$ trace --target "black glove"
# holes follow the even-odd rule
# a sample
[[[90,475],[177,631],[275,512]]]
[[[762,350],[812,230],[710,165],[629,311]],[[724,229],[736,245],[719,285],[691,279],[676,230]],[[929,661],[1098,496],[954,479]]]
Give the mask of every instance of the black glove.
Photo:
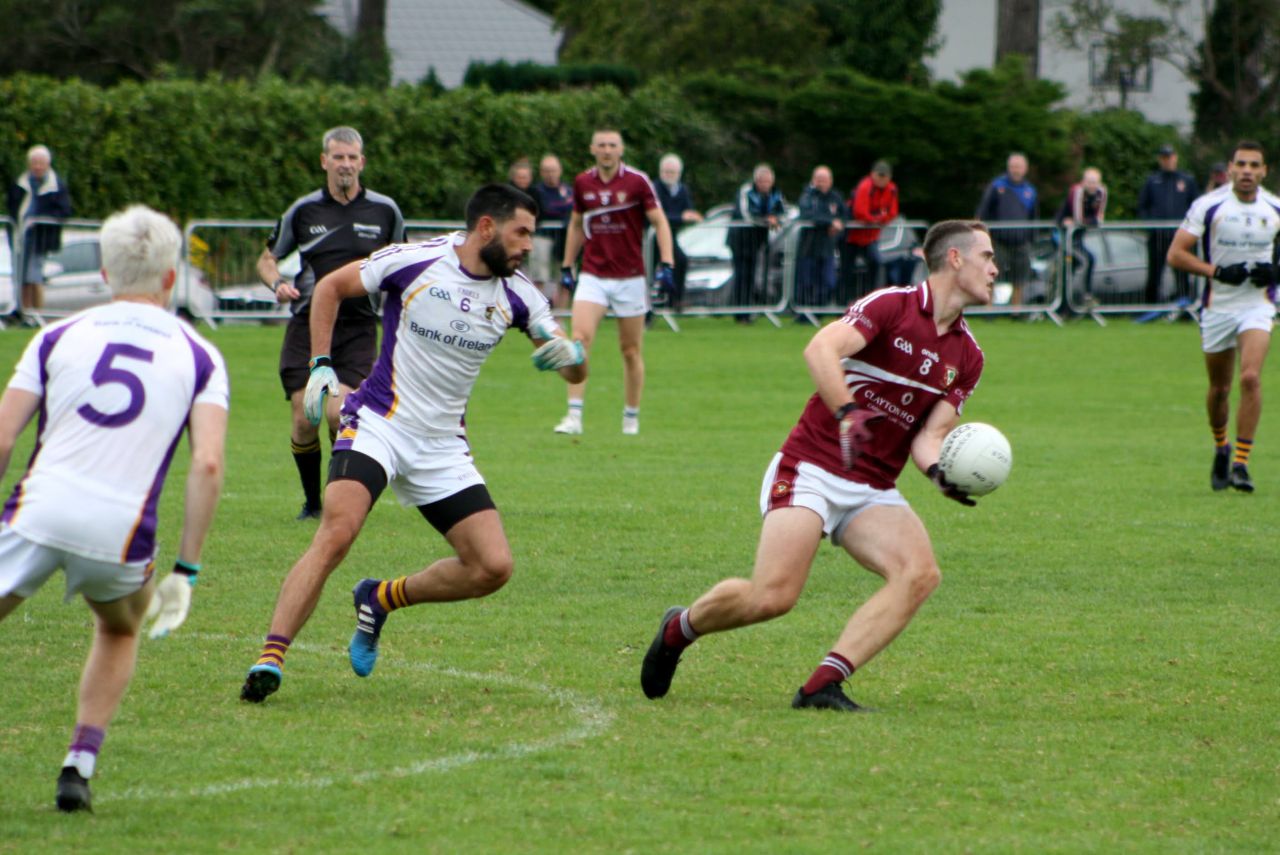
[[[577,282],[572,267],[562,267],[561,272],[560,285],[572,294],[575,290]]]
[[[674,295],[674,272],[672,266],[664,262],[660,262],[657,267],[654,276],[654,282],[658,285],[661,292],[667,295],[670,300]]]
[[[1219,265],[1215,269],[1213,275],[1213,279],[1226,284],[1235,285],[1239,285],[1243,283],[1249,278],[1248,265],[1245,263],[1239,263],[1224,267]]]
[[[839,424],[839,438],[843,465],[845,470],[851,470],[860,452],[860,446],[872,440],[872,434],[868,424],[884,417],[884,413],[859,407],[850,401],[835,412],[835,417]]]
[[[934,462],[927,470],[927,476],[948,498],[970,507],[976,506],[976,502],[965,493],[957,486],[947,481],[938,464]]]
[[[1257,262],[1252,266],[1249,276],[1250,281],[1256,286],[1260,288],[1270,287],[1277,284],[1277,271],[1276,266],[1271,263],[1263,262]]]

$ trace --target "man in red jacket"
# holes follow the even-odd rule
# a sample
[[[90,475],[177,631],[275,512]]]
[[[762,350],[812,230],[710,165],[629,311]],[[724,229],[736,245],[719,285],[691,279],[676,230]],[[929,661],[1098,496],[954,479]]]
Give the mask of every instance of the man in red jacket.
[[[861,297],[876,287],[881,261],[877,244],[881,226],[893,221],[899,215],[898,189],[891,179],[892,171],[888,162],[880,160],[873,165],[871,173],[860,181],[851,195],[848,207],[852,216],[852,225],[841,248],[841,275],[842,289],[847,296],[853,298]],[[855,263],[859,258],[863,259],[867,271],[855,291]]]

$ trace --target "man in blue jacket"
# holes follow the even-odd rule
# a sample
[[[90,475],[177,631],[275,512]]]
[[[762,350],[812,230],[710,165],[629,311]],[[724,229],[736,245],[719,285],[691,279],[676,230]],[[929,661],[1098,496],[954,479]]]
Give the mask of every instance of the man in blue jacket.
[[[46,146],[36,145],[29,150],[27,156],[28,170],[16,178],[8,192],[8,214],[14,226],[13,243],[16,259],[22,266],[20,270],[21,293],[20,302],[23,312],[38,312],[43,303],[43,263],[47,253],[57,251],[61,245],[61,226],[53,223],[31,223],[36,218],[66,219],[72,212],[71,201],[66,182],[51,168],[52,154]]]
[[[1013,288],[1012,304],[1022,303],[1022,289],[1031,279],[1031,246],[1034,234],[1030,228],[1001,228],[998,224],[1003,221],[1026,221],[1039,219],[1037,189],[1027,180],[1028,160],[1024,154],[1015,152],[1008,156],[1005,173],[992,181],[987,187],[976,211],[976,218],[990,224],[997,224],[991,231],[1000,280],[1012,282]]]

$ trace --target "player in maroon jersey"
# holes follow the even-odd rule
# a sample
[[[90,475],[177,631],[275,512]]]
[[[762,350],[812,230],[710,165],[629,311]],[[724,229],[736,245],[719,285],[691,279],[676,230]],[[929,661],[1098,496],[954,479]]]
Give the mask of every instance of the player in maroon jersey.
[[[926,529],[894,484],[909,457],[949,497],[971,506],[974,501],[944,479],[937,467],[941,444],[979,380],[984,358],[961,313],[967,306],[989,304],[997,270],[987,227],[976,221],[945,221],[932,226],[923,243],[929,278],[918,286],[881,289],[853,304],[842,318],[816,333],[803,353],[817,390],[763,477],[761,500],[764,519],[752,577],[723,579],[688,608],[669,608],[643,661],[640,684],[649,699],[666,695],[683,650],[701,635],[772,619],[788,612],[799,597],[822,539],[828,537],[868,570],[884,578],[885,584],[853,614],[831,650],[791,702],[793,707],[857,711],[863,709],[843,693],[840,684],[883,649],[901,632],[941,579]]]
[[[621,133],[612,129],[595,130],[590,149],[597,166],[578,175],[573,183],[574,207],[567,233],[561,283],[574,294],[572,313],[572,335],[589,352],[601,319],[610,308],[617,318],[624,373],[623,434],[638,434],[640,401],[644,382],[642,349],[645,315],[649,306],[642,249],[646,223],[654,226],[660,258],[654,281],[669,290],[673,283],[673,237],[648,175],[621,162],[624,149]],[[581,435],[585,384],[570,384],[568,394],[568,413],[555,428],[556,433]],[[582,249],[581,276],[574,280],[573,264]]]

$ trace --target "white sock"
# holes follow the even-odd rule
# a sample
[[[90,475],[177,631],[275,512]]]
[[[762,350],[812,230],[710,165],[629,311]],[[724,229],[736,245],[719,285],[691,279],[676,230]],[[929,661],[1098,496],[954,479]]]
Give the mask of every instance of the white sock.
[[[83,778],[88,779],[92,777],[96,762],[96,753],[80,750],[71,750],[67,755],[63,762],[61,767],[74,766]]]

